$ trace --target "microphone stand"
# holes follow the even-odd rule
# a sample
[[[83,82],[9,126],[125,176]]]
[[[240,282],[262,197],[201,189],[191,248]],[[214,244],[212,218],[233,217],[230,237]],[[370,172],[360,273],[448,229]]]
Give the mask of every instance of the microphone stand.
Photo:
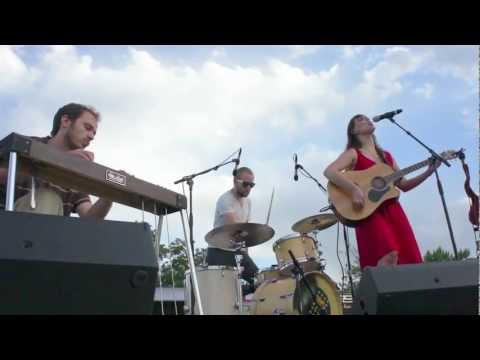
[[[349,253],[349,246],[347,236],[347,231],[346,226],[342,224],[343,228],[345,246],[347,255],[347,260],[349,280],[351,288],[352,298],[355,298],[354,294],[353,281],[351,273],[351,265]],[[304,172],[304,176],[314,181],[322,191],[323,191],[326,195],[327,191],[324,186],[322,186],[320,182],[307,171],[301,164],[297,164],[296,167],[301,170],[301,173]],[[331,205],[330,205],[320,209],[320,213],[328,210],[332,208]],[[343,294],[343,290],[342,288],[342,292]],[[343,283],[343,278],[342,281]]]
[[[200,299],[200,295],[198,292],[198,283],[196,279],[195,267],[194,260],[194,250],[193,227],[193,187],[194,183],[193,179],[198,176],[206,174],[214,170],[216,171],[220,168],[228,164],[233,163],[238,164],[239,162],[238,158],[226,162],[222,162],[222,163],[203,171],[182,177],[182,178],[174,182],[174,184],[178,184],[184,182],[188,183],[189,191],[189,218],[188,220],[190,240],[185,239],[187,246],[187,251],[192,254],[188,257],[191,274],[191,282],[193,278],[194,285],[193,288],[195,294],[199,300],[199,306],[201,314],[203,314]],[[194,307],[194,299],[192,294],[192,314]]]
[[[304,176],[313,180],[324,193],[327,193],[327,191],[323,185],[314,177],[300,164],[297,164],[296,167],[304,172]]]
[[[434,170],[436,176],[437,186],[442,203],[451,240],[454,252],[455,260],[458,260],[458,256],[457,249],[454,236],[450,219],[444,195],[443,188],[437,169]],[[421,141],[410,132],[404,128],[400,125],[392,117],[387,119],[390,121],[401,129],[429,152],[433,158],[440,161],[449,167],[451,166],[449,162],[441,157],[440,155]]]
[[[297,279],[297,281],[301,280],[306,287],[309,292],[312,299],[313,303],[320,307],[316,299],[316,297],[308,282],[305,278],[305,275],[297,260],[296,259],[291,250],[287,250],[293,262],[295,268],[291,270]],[[301,303],[301,296],[299,295],[300,296],[299,303],[299,307]]]
[[[193,174],[185,176],[178,180],[173,183],[178,184],[182,182],[186,182],[189,187],[189,201],[190,205],[189,214],[190,239],[190,242],[193,250],[194,247],[193,234],[193,187],[194,183],[193,179],[198,176],[206,174],[214,170],[216,171],[220,168],[228,164],[233,163],[237,163],[238,159],[234,159],[232,160],[215,166],[206,170]]]
[[[345,243],[347,260],[348,270],[348,275],[351,288],[352,299],[356,298],[355,297],[353,284],[353,280],[352,275],[350,258],[349,251],[349,242],[347,239],[347,230],[346,226],[342,224],[343,226],[343,231]],[[342,290],[342,295],[343,293],[343,288]],[[343,280],[342,278],[342,282],[343,284]]]

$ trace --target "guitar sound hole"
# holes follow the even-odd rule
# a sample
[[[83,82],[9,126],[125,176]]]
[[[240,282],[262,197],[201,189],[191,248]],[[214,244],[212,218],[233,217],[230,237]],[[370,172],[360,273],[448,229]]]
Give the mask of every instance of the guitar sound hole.
[[[371,184],[372,188],[376,189],[377,190],[381,190],[385,188],[387,184],[383,177],[376,177],[374,179],[373,177]]]

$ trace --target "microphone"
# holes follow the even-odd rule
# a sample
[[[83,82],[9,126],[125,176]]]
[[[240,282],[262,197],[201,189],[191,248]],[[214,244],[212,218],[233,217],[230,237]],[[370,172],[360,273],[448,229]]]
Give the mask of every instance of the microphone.
[[[235,178],[237,175],[237,169],[240,162],[240,157],[242,152],[242,148],[240,148],[239,151],[237,159],[233,160],[235,161],[235,167],[232,173]]]
[[[383,119],[390,119],[394,116],[402,112],[403,110],[401,109],[399,109],[397,110],[385,113],[384,114],[373,117],[373,122],[378,122]]]
[[[298,167],[297,163],[298,159],[297,154],[294,154],[294,160],[295,164],[294,173],[294,181],[298,181],[298,172],[297,174]]]

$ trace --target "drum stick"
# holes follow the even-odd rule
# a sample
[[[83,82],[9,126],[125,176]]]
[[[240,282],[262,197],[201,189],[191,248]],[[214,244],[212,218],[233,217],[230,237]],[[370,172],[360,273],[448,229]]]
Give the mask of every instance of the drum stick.
[[[270,203],[268,212],[267,216],[266,225],[270,224],[269,223],[269,222],[271,211],[272,206],[275,190],[274,186],[272,189],[272,193]]]

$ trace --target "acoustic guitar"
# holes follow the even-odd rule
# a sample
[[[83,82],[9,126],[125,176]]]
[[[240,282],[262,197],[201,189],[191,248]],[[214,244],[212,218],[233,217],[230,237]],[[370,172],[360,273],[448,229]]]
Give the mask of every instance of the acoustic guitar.
[[[362,190],[365,195],[365,204],[363,208],[357,210],[353,206],[352,198],[350,194],[330,181],[327,186],[328,193],[330,202],[334,212],[340,221],[345,225],[354,227],[362,220],[369,216],[385,201],[399,196],[400,192],[395,185],[395,182],[399,180],[404,176],[423,167],[427,166],[433,161],[433,157],[425,160],[400,170],[396,171],[391,167],[384,163],[379,163],[365,170],[353,171],[345,171],[343,174],[346,178],[355,183]],[[458,152],[450,150],[439,154],[443,159],[450,160],[458,157]]]

